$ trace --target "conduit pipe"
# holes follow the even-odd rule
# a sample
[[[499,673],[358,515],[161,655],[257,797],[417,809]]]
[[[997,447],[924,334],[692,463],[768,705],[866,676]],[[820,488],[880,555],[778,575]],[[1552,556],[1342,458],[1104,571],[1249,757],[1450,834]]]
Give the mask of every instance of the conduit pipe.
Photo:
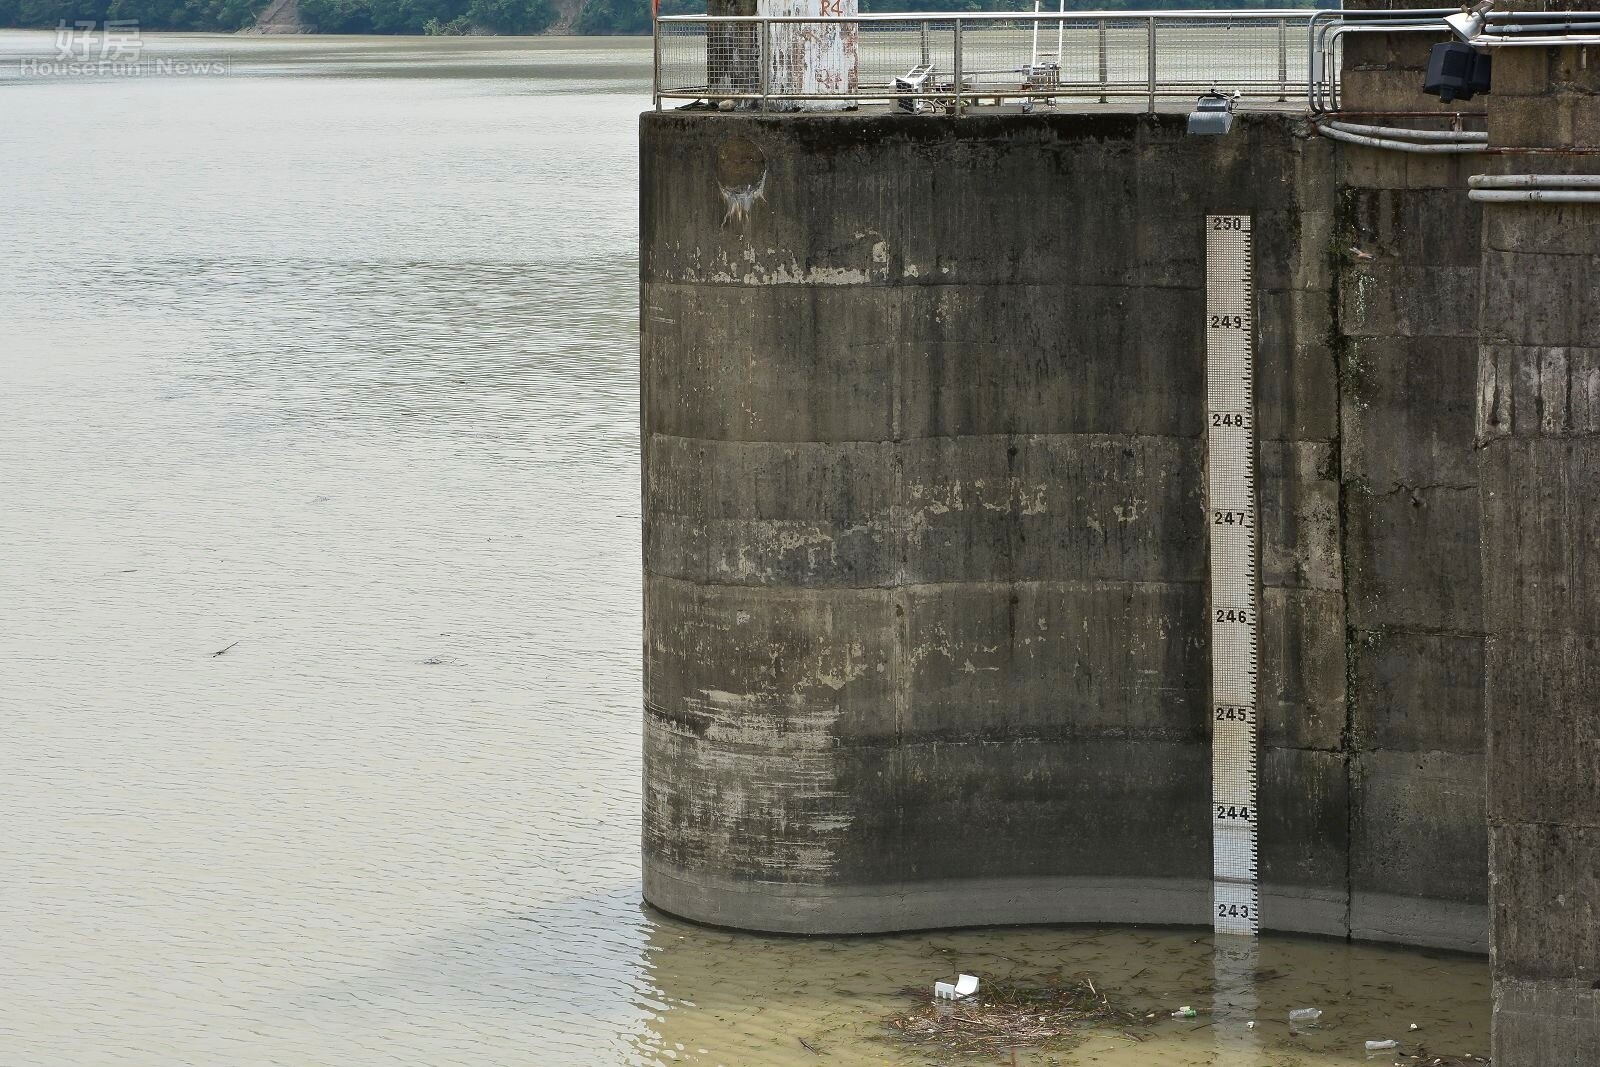
[[[1491,24],[1489,28],[1493,31],[1493,36],[1508,36],[1539,33],[1546,35],[1558,35],[1576,33],[1591,34],[1600,33],[1600,22],[1591,17],[1580,20],[1571,20],[1531,23],[1519,23]]]
[[[1469,200],[1482,203],[1539,203],[1600,204],[1600,175],[1523,174],[1519,175],[1476,175],[1469,178]]]
[[[1324,127],[1355,135],[1412,142],[1433,142],[1487,144],[1488,134],[1483,131],[1443,131],[1360,124],[1330,119],[1320,119],[1320,124]]]
[[[1483,203],[1534,203],[1539,202],[1577,204],[1600,204],[1600,189],[1573,190],[1537,189],[1514,190],[1508,189],[1474,189],[1469,191],[1469,201]]]
[[[1440,154],[1456,154],[1479,153],[1486,151],[1488,147],[1486,142],[1425,142],[1367,135],[1349,132],[1342,128],[1345,124],[1322,121],[1317,124],[1318,132],[1331,139],[1373,148],[1388,149],[1413,153]],[[1409,134],[1420,131],[1403,131]]]
[[[1600,175],[1589,174],[1573,175],[1549,174],[1476,175],[1469,178],[1469,186],[1476,188],[1590,188],[1600,189]]]
[[[1460,9],[1435,9],[1431,8],[1360,11],[1325,10],[1313,14],[1308,24],[1308,103],[1313,114],[1337,110],[1337,72],[1334,68],[1338,38],[1348,32],[1408,33],[1415,32],[1454,34],[1444,17],[1460,13]],[[1496,32],[1486,35],[1481,33],[1470,41],[1474,46],[1488,41],[1493,47],[1600,43],[1600,25],[1600,11],[1562,12],[1566,19],[1555,19],[1556,12],[1489,12],[1483,28]],[[1583,36],[1568,37],[1561,34],[1575,30],[1585,31]],[[1563,33],[1534,35],[1533,31],[1559,31]],[[1331,21],[1320,21],[1325,13]]]
[[[1580,34],[1548,36],[1514,36],[1481,34],[1469,40],[1472,47],[1536,47],[1587,46],[1600,45],[1600,34]]]

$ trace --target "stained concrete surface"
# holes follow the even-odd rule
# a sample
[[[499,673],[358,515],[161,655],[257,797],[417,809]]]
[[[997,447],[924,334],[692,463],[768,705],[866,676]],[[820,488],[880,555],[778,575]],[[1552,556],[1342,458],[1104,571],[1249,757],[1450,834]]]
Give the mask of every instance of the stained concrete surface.
[[[1353,202],[1336,195],[1334,149],[1289,116],[1247,115],[1231,138],[1191,139],[1171,116],[782,116],[664,113],[643,119],[643,348],[647,594],[646,895],[667,910],[731,925],[804,932],[1102,918],[1202,922],[1208,913],[1210,764],[1202,452],[1203,214],[1249,210],[1257,231],[1263,585],[1261,833],[1266,922],[1281,929],[1483,948],[1482,800],[1470,772],[1482,749],[1481,717],[1465,696],[1460,714],[1408,714],[1432,696],[1401,684],[1417,641],[1444,640],[1450,624],[1395,626],[1472,592],[1447,571],[1389,590],[1390,572],[1438,566],[1436,546],[1410,499],[1351,508],[1368,475],[1342,458],[1353,409],[1403,381],[1354,394],[1340,324],[1348,316],[1374,345],[1419,331],[1416,320],[1341,304]],[[1413,434],[1441,458],[1415,485],[1445,481],[1471,445],[1471,403],[1449,401]],[[1374,624],[1346,632],[1352,580],[1370,590]],[[1400,415],[1358,424],[1377,441],[1406,428]],[[1445,673],[1479,669],[1470,653]],[[1450,841],[1448,858],[1418,844]]]
[[[1482,512],[1490,890],[1495,1008],[1494,1057],[1500,1067],[1600,1062],[1600,715],[1594,695],[1600,680],[1600,358],[1600,292],[1595,283],[1600,251],[1600,205],[1489,204],[1484,206],[1476,418]],[[1520,49],[1496,61],[1496,94],[1489,125],[1491,144],[1600,147],[1600,124],[1592,120],[1600,85],[1595,49]],[[1493,171],[1594,170],[1592,157],[1513,157],[1495,159]]]

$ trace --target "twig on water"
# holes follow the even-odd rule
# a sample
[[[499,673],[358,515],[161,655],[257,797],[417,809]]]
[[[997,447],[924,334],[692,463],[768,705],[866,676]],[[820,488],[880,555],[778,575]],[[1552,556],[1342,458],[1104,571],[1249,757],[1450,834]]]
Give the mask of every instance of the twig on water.
[[[227,652],[240,643],[237,639],[236,641],[225,647],[217,651],[210,654],[212,659],[213,658],[219,657]]]

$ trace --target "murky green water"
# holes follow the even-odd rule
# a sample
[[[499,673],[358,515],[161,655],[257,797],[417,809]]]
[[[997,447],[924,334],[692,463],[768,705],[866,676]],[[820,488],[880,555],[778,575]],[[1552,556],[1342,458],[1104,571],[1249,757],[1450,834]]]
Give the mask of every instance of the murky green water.
[[[649,53],[644,41],[144,38],[149,55],[227,59],[226,75],[38,79],[17,74],[19,57],[53,53],[53,34],[0,33],[0,660],[5,666],[0,785],[0,1065],[709,1064],[926,1063],[930,1056],[885,1042],[880,1020],[910,1005],[896,991],[955,973],[1083,972],[1130,1005],[1160,1012],[1139,1040],[1094,1033],[1061,1064],[1363,1064],[1362,1040],[1393,1035],[1444,1052],[1486,1052],[1488,997],[1482,961],[1272,939],[1261,947],[1253,1012],[1213,1020],[1210,942],[1194,932],[1057,930],[971,932],[828,941],[764,939],[687,926],[639,906],[639,567],[636,418],[635,114],[646,105]],[[1308,1004],[1327,1010],[1320,1029],[1292,1034],[1285,1013]],[[1202,1011],[1192,1023],[1165,1018],[1183,1003]]]

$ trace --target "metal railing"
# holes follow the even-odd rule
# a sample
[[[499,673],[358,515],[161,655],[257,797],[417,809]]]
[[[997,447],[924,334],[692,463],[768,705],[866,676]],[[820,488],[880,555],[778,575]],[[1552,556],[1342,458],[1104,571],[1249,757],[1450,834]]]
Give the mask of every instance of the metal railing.
[[[1164,97],[1192,103],[1197,94],[1214,89],[1239,94],[1242,103],[1273,104],[1307,96],[1317,71],[1313,50],[1319,45],[1314,8],[1236,11],[1189,10],[1128,12],[863,14],[847,17],[661,16],[655,24],[655,106],[669,99],[699,100],[715,106],[775,111],[880,102],[906,110],[958,114],[978,102],[1020,101],[1025,108],[1043,102],[1140,106],[1153,112]],[[822,78],[805,69],[807,56],[821,56]]]
[[[1423,34],[1446,40],[1453,36],[1443,18],[1460,13],[1462,8],[1403,8],[1341,11],[1332,8],[1315,12],[1308,27],[1308,48],[1309,60],[1307,102],[1312,113],[1336,112],[1340,109],[1341,41],[1347,34]],[[1484,23],[1493,40],[1517,42],[1518,32],[1529,32],[1519,43],[1543,45],[1561,39],[1542,35],[1568,29],[1574,32],[1600,26],[1600,11],[1555,11],[1489,12]]]

